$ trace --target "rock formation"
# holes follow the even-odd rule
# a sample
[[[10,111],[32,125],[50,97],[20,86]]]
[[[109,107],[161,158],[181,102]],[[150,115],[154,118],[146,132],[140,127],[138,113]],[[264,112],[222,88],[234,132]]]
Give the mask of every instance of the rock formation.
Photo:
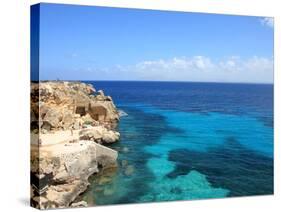
[[[113,143],[119,140],[120,134],[119,132],[116,132],[112,130],[108,130],[108,129],[102,126],[97,126],[89,129],[82,130],[79,132],[80,138],[80,139],[89,140],[93,140],[99,143]]]
[[[114,125],[119,119],[119,114],[110,96],[105,96],[102,91],[96,92],[94,88],[89,84],[73,82],[40,82],[39,85],[32,85],[32,98],[31,111],[32,123],[35,122],[39,123],[39,128],[50,130],[63,129],[70,129],[75,127],[75,123],[86,124],[95,121],[103,124]],[[85,118],[86,116],[89,122],[85,123]],[[35,120],[35,116],[39,118],[39,120]],[[38,94],[40,97],[40,101],[38,101]],[[40,113],[38,110],[40,107]]]
[[[104,95],[103,91],[96,92],[92,85],[78,82],[63,82],[49,81],[31,84],[31,202],[32,206],[42,209],[51,208],[76,207],[85,206],[85,202],[74,202],[78,195],[87,189],[89,176],[99,172],[102,169],[117,167],[116,159],[117,161],[118,152],[102,145],[113,143],[119,140],[120,135],[114,128],[119,120],[119,115],[111,97]]]

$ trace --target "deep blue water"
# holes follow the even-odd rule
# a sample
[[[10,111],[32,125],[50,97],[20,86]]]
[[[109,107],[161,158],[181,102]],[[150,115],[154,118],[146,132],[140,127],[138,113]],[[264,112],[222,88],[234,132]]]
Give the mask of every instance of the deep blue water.
[[[91,82],[97,90],[102,88],[106,95],[110,95],[119,109],[129,114],[121,118],[118,129],[121,134],[121,140],[112,147],[119,151],[119,167],[117,172],[106,172],[92,179],[92,186],[84,195],[85,199],[92,201],[99,205],[106,204],[128,203],[175,200],[184,200],[238,196],[273,194],[273,85],[257,84],[190,83],[182,82],[111,82]]]

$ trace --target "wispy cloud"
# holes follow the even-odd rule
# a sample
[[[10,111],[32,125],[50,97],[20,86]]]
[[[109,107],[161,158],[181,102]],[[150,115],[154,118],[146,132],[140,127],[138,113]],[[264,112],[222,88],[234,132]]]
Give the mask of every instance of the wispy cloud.
[[[218,60],[214,60],[208,57],[202,56],[195,56],[193,57],[176,57],[164,60],[164,59],[145,61],[129,66],[119,66],[111,69],[111,73],[113,76],[126,77],[123,79],[144,80],[160,80],[183,81],[199,81],[222,82],[254,82],[273,83],[273,58],[259,57],[255,56],[250,58],[245,59],[235,56],[225,58]]]
[[[256,56],[245,58],[237,56],[233,56],[216,59],[210,57],[198,55],[200,56],[186,57],[175,57],[166,59],[148,60],[129,65],[124,65],[120,64],[108,67],[101,67],[94,64],[89,64],[84,67],[78,67],[67,71],[71,71],[69,79],[78,80],[76,79],[87,80],[91,79],[98,80],[139,80],[162,81],[183,81],[206,82],[234,82],[257,83],[273,83],[273,79],[274,61],[273,57],[262,57]],[[55,72],[62,75],[57,75],[57,78],[63,79],[66,77],[63,72]]]
[[[273,28],[274,28],[274,19],[270,17],[267,17],[260,19],[261,24],[268,27]]]

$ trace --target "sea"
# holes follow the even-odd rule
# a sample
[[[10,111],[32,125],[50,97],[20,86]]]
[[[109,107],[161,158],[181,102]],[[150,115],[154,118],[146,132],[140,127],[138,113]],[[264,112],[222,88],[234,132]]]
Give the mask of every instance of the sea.
[[[109,147],[118,150],[118,168],[114,170],[106,170],[90,178],[90,188],[81,196],[85,201],[99,205],[187,200],[217,198],[273,194],[273,175],[274,171],[273,162],[274,155],[273,132],[273,84],[208,83],[186,82],[157,82],[135,81],[86,81],[93,85],[97,90],[102,89],[106,94],[111,96],[121,115],[120,121],[116,130],[121,133],[121,140]]]

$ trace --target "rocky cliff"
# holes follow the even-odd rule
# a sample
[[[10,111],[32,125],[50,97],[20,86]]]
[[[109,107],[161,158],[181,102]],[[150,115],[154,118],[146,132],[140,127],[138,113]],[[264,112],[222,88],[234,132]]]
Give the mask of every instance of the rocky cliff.
[[[103,91],[97,91],[89,84],[77,82],[63,82],[49,81],[31,84],[31,205],[41,209],[52,208],[59,208],[71,206],[84,206],[85,202],[79,203],[75,203],[76,197],[86,189],[88,185],[88,177],[100,171],[100,169],[113,168],[117,166],[116,161],[119,153],[103,145],[113,143],[119,140],[120,134],[114,130],[119,120],[118,112],[110,96],[105,96]]]
[[[39,123],[39,128],[47,130],[64,129],[79,129],[83,124],[98,125],[102,124],[105,126],[112,127],[119,119],[117,110],[110,96],[105,96],[103,91],[97,91],[89,84],[73,82],[40,82],[40,84],[32,84],[32,96],[40,95],[40,101],[33,102],[31,112],[32,122]],[[39,117],[39,122],[37,122],[36,117]]]

